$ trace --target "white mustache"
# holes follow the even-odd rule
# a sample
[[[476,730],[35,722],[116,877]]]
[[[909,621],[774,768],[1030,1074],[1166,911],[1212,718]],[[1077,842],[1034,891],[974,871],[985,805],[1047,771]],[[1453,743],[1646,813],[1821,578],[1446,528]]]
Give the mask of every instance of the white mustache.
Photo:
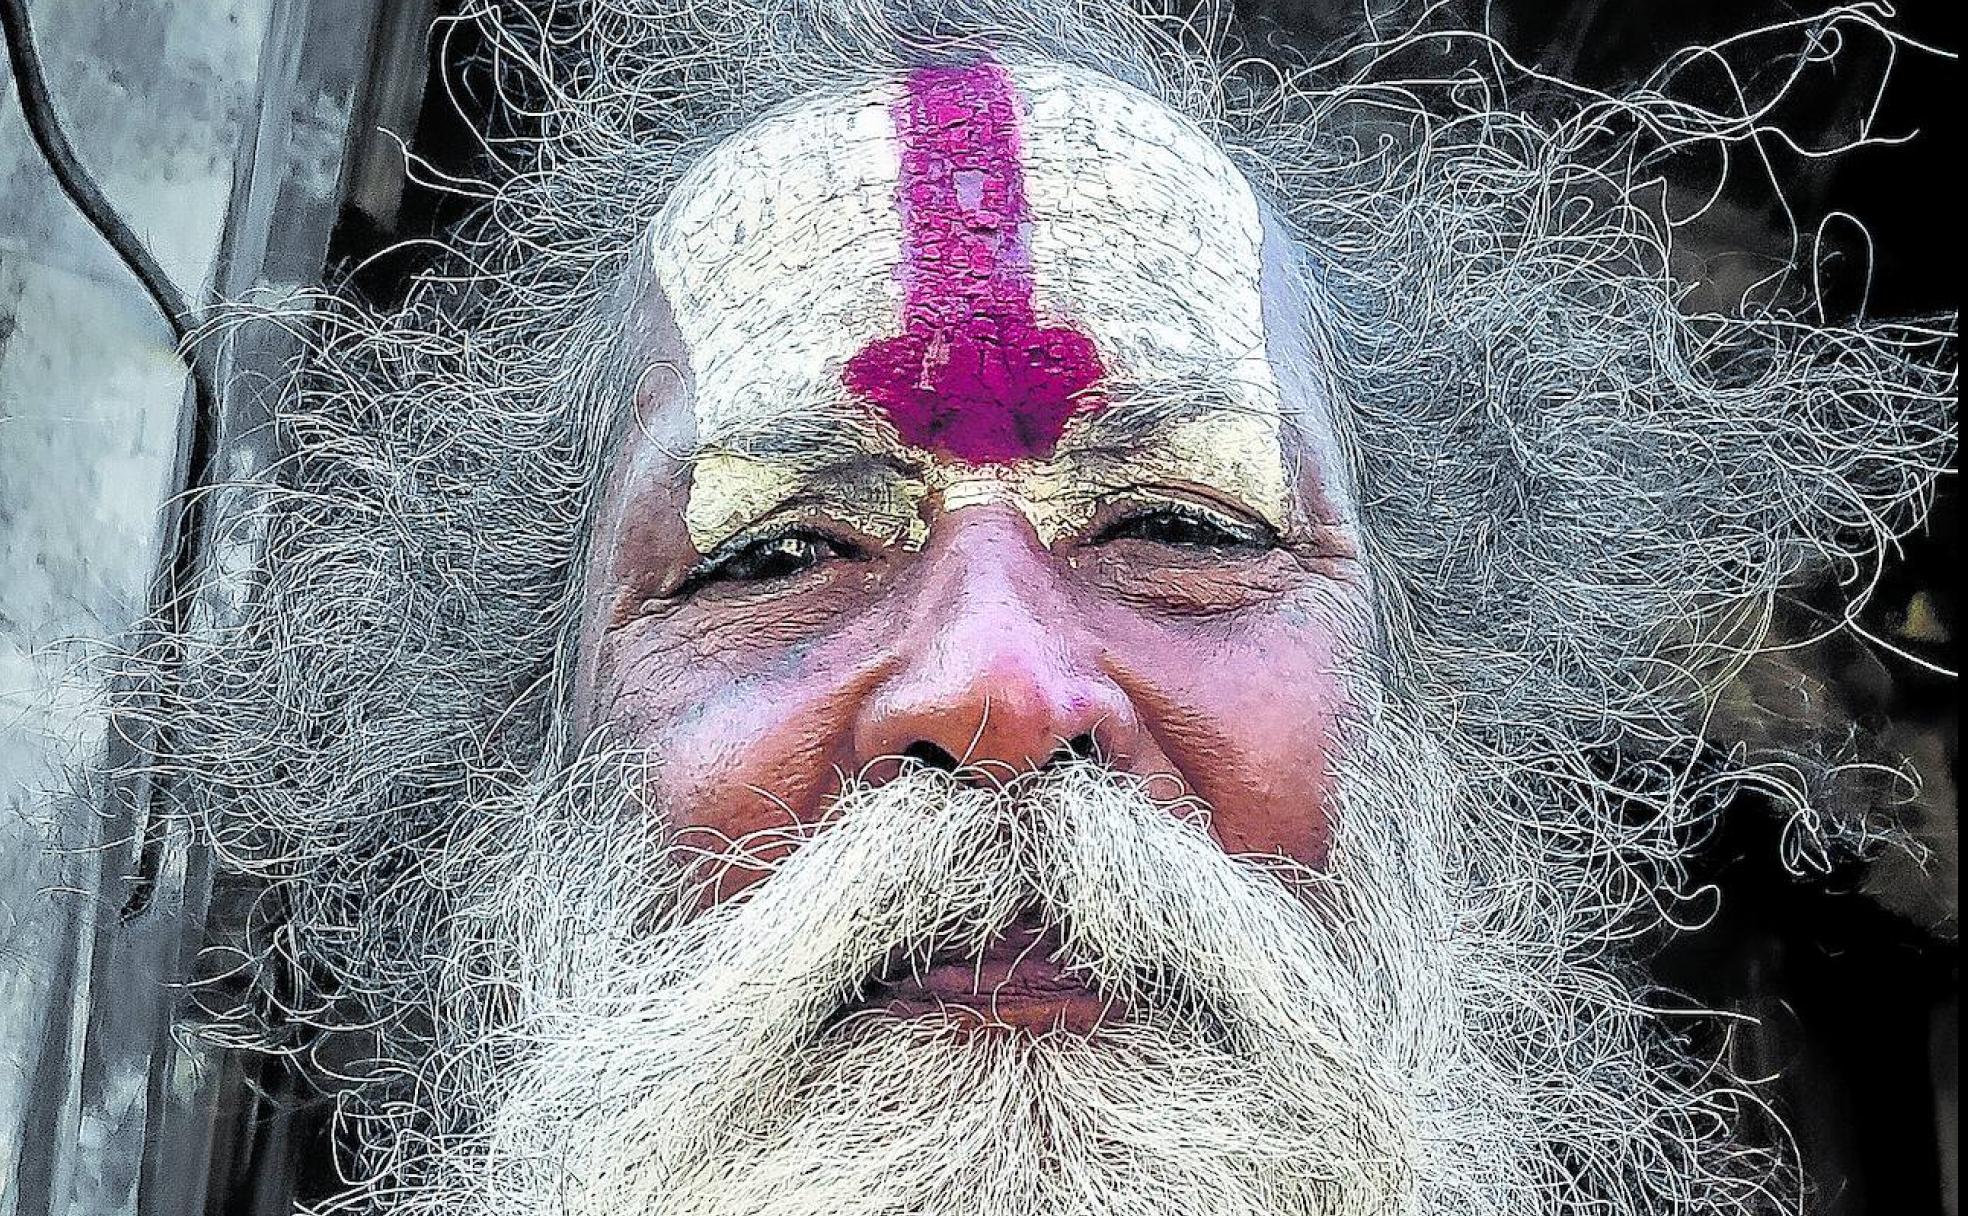
[[[922,967],[938,954],[975,955],[1024,914],[1061,931],[1067,952],[1105,991],[1131,1006],[1160,1008],[1202,998],[1218,1009],[1238,1010],[1254,1032],[1285,1033],[1304,1015],[1278,1009],[1278,993],[1311,994],[1317,1004],[1337,1008],[1347,999],[1332,970],[1369,949],[1355,923],[1323,922],[1264,865],[1226,856],[1209,834],[1206,813],[1194,804],[1157,803],[1127,780],[1092,765],[1074,765],[998,790],[975,790],[934,771],[917,769],[882,787],[851,787],[830,816],[783,858],[765,864],[738,841],[713,863],[742,860],[768,876],[741,897],[701,913],[681,912],[641,941],[659,943],[654,951],[627,942],[618,961],[616,1000],[653,991],[686,1003],[693,1018],[744,1003],[748,1026],[815,1029],[865,982],[897,966]],[[1248,942],[1329,943],[1320,967],[1300,957],[1263,964],[1251,957]],[[755,977],[774,976],[768,992]]]

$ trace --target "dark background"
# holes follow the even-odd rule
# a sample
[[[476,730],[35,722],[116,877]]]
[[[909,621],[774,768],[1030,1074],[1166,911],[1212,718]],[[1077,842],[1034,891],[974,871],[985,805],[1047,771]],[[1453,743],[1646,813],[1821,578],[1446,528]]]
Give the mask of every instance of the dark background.
[[[1849,640],[1809,650],[1797,665],[1830,688],[1824,722],[1858,722],[1891,754],[1914,758],[1927,784],[1911,809],[1916,834],[1934,851],[1923,868],[1900,856],[1799,879],[1780,865],[1781,820],[1738,806],[1704,856],[1698,877],[1715,883],[1723,896],[1706,930],[1668,943],[1656,966],[1662,984],[1708,1006],[1756,1015],[1722,1049],[1745,1076],[1776,1078],[1767,1090],[1797,1140],[1815,1187],[1814,1212],[1832,1215],[1957,1212],[1956,704],[1953,682],[1875,647]],[[1936,56],[1901,52],[1876,130],[1913,137],[1901,147],[1861,149],[1830,161],[1781,156],[1775,169],[1807,234],[1819,216],[1839,210],[1860,218],[1873,236],[1869,260],[1854,228],[1839,228],[1825,270],[1832,305],[1882,316],[1953,313],[1958,301],[1955,228],[1960,127],[1957,64]],[[1572,80],[1614,91],[1636,82],[1676,49],[1799,15],[1798,8],[1755,0],[1587,0],[1566,4],[1503,0],[1463,16],[1488,26],[1521,60]],[[479,133],[503,129],[469,27],[453,27],[446,48],[425,32],[456,3],[415,0],[391,7],[356,128],[390,128],[442,172],[472,177],[481,171]],[[399,297],[413,272],[430,264],[429,245],[381,252],[409,238],[440,238],[468,212],[465,203],[404,181],[395,143],[358,135],[330,269],[379,302]],[[1872,633],[1952,669],[1958,496],[1950,478],[1928,531],[1912,540],[1863,617]],[[1699,272],[1721,283],[1743,282],[1773,267],[1789,250],[1786,221],[1766,186],[1733,181],[1712,221],[1681,236]],[[1817,73],[1783,110],[1785,125],[1827,141],[1856,132],[1883,64],[1883,43],[1855,40],[1833,73]],[[1308,0],[1244,0],[1245,34],[1261,47],[1317,53],[1354,32],[1357,4]],[[1930,45],[1958,47],[1949,2],[1932,0],[1900,8],[1893,28]],[[1804,598],[1793,613],[1800,624],[1833,605]]]

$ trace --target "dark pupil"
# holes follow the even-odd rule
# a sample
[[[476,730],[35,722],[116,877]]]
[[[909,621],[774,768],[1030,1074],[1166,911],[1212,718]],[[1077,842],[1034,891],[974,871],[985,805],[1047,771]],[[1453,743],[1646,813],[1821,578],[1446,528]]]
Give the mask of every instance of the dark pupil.
[[[812,560],[811,546],[796,538],[778,538],[753,546],[734,558],[727,569],[726,576],[737,579],[758,580],[787,577],[805,568]]]
[[[1124,526],[1124,533],[1138,538],[1171,545],[1221,545],[1232,539],[1225,529],[1208,521],[1177,512],[1157,512],[1134,519]]]

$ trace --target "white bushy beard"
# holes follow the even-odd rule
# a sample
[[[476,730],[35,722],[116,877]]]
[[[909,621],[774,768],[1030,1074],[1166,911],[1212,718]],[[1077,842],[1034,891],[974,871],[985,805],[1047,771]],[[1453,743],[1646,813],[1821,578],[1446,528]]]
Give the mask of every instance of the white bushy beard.
[[[479,940],[476,966],[461,966],[452,1043],[424,1070],[422,1103],[447,1114],[450,1130],[391,1146],[389,1210],[467,1216],[566,1216],[1112,1213],[1524,1213],[1569,1211],[1589,1194],[1596,1214],[1651,1211],[1646,1194],[1695,1198],[1686,1127],[1659,1113],[1681,1107],[1626,1026],[1625,992],[1553,943],[1534,851],[1482,847],[1480,894],[1451,846],[1472,822],[1448,763],[1414,734],[1381,723],[1348,753],[1331,857],[1321,873],[1223,854],[1194,805],[1158,803],[1101,768],[1080,764],[989,793],[919,769],[878,788],[857,787],[744,897],[694,915],[681,864],[622,830],[542,814],[523,869],[460,918],[457,941]],[[1067,955],[1129,1016],[1092,1034],[961,1033],[934,1019],[840,1012],[888,959],[983,944],[1032,907],[1062,931]],[[1663,1175],[1634,1186],[1634,1163]]]

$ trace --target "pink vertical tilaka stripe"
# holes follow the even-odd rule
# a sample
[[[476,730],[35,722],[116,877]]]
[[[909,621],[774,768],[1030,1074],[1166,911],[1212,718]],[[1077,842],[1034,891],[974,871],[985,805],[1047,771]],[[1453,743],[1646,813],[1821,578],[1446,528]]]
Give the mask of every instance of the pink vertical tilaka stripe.
[[[910,75],[893,117],[901,149],[897,198],[904,234],[902,334],[864,346],[847,364],[843,379],[853,392],[892,421],[905,442],[973,464],[1050,456],[1071,414],[1101,405],[1095,389],[1104,371],[1091,339],[1073,328],[1041,326],[1035,313],[1032,268],[1024,232],[1030,220],[1020,160],[1015,97],[1003,66],[982,61],[968,66],[918,69]]]

